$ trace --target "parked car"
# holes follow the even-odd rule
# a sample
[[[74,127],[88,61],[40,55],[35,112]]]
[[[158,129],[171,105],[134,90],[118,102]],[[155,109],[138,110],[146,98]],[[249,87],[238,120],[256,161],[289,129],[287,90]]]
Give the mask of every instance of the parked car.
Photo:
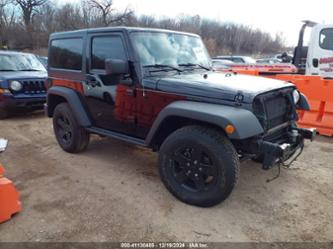
[[[313,139],[315,130],[297,128],[297,109],[309,110],[309,105],[305,96],[299,92],[293,84],[287,82],[238,74],[214,72],[211,67],[211,60],[199,35],[164,30],[123,27],[109,27],[51,34],[49,44],[48,89],[46,110],[48,117],[53,118],[53,127],[56,139],[63,150],[72,153],[77,153],[87,148],[91,133],[107,136],[152,149],[159,152],[159,170],[160,176],[167,189],[175,196],[184,202],[199,206],[210,206],[218,204],[229,196],[238,180],[240,159],[256,159],[261,161],[263,169],[269,169],[286,161],[290,163],[303,151],[304,139]],[[108,101],[97,91],[104,92],[107,87],[114,96],[114,101]]]
[[[254,59],[248,56],[215,56],[217,57],[212,58],[217,60],[219,59],[224,60],[228,60],[234,62],[232,63],[250,64],[254,64],[257,62]]]
[[[276,54],[274,57],[274,58],[279,59],[280,59],[282,63],[292,63],[293,59],[293,54],[285,52],[284,52],[280,54]]]
[[[47,67],[48,61],[48,57],[42,56],[37,56],[39,55],[36,56],[43,65],[46,69]]]
[[[260,58],[262,59],[258,59],[257,58],[256,63],[261,64],[275,64],[282,63],[282,60],[275,58]]]
[[[45,82],[47,75],[46,69],[44,67],[40,62],[35,55],[26,53],[6,51],[0,51],[0,118],[7,118],[11,111],[17,109],[22,109],[33,110],[42,108],[46,100],[46,93]]]
[[[228,60],[219,60],[213,59],[212,62],[212,66],[214,70],[221,71],[230,71],[231,69],[232,68],[228,65],[234,63]]]

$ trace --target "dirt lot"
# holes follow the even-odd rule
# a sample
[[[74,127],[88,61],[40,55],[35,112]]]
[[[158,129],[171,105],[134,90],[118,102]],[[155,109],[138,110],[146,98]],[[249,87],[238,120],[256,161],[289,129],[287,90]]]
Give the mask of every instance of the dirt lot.
[[[167,192],[159,178],[157,168],[157,155],[147,150],[111,139],[94,136],[88,150],[78,155],[64,153],[57,144],[53,135],[51,121],[40,114],[31,115],[22,115],[0,122],[0,136],[9,139],[9,145],[5,153],[0,154],[0,160],[7,169],[7,177],[14,181],[21,194],[24,210],[8,222],[0,225],[0,241],[164,241],[168,240],[189,241],[331,241],[333,236],[333,138],[319,137],[313,144],[308,143],[305,152],[290,170],[283,170],[279,179],[267,184],[266,179],[273,177],[277,172],[275,168],[267,172],[261,170],[259,165],[252,162],[242,163],[240,180],[231,197],[223,203],[215,207],[206,209],[193,207],[180,202]]]

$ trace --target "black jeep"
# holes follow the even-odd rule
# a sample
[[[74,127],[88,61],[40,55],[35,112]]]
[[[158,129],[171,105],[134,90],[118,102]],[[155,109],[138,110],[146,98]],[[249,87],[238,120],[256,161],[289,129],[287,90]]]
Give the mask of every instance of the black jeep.
[[[48,116],[53,118],[54,133],[59,144],[65,151],[73,153],[82,151],[88,146],[90,133],[112,137],[159,151],[159,169],[161,178],[168,190],[179,199],[187,203],[200,206],[211,206],[219,203],[228,197],[237,181],[240,161],[249,158],[261,160],[264,170],[291,160],[303,149],[305,139],[313,139],[316,131],[297,128],[297,109],[309,110],[307,99],[290,83],[264,78],[227,73],[217,73],[212,70],[210,58],[200,37],[196,35],[164,30],[118,27],[82,30],[52,34],[49,41],[48,90],[46,110]]]
[[[40,62],[35,55],[26,53],[5,51],[0,51],[0,119],[5,118],[11,113],[9,112],[18,109],[29,109],[27,110],[43,109],[43,106],[46,100],[46,94],[45,81],[47,77],[47,73],[45,67]]]

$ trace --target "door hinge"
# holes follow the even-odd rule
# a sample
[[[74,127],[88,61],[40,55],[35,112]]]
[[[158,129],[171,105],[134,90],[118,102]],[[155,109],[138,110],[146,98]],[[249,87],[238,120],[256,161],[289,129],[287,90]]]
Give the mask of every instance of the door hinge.
[[[241,105],[244,99],[244,95],[243,94],[239,92],[239,94],[238,92],[236,96],[235,94],[234,101],[235,101],[237,105]]]

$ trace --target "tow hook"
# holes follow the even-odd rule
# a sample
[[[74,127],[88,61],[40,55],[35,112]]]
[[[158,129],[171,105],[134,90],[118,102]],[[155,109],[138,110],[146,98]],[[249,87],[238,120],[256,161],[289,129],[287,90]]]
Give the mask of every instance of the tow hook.
[[[285,144],[280,145],[280,147],[283,152],[287,150],[287,149],[291,147],[291,145],[287,143],[283,143]]]
[[[315,128],[304,129],[302,128],[297,128],[297,131],[301,134],[304,139],[310,139],[310,141],[313,141],[317,134],[317,129]]]

